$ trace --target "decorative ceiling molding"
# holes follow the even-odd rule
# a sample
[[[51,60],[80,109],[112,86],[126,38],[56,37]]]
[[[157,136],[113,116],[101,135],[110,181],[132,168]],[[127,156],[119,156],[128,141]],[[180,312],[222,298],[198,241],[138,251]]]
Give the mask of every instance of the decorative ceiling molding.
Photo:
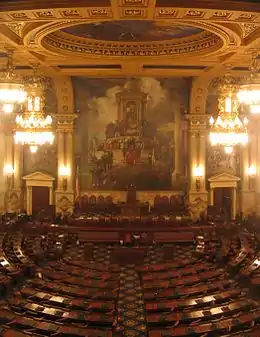
[[[38,60],[41,64],[55,74],[80,74],[80,71],[94,75],[101,74],[100,70],[77,68],[59,69],[57,65],[104,64],[104,55],[106,59],[106,64],[118,64],[121,69],[107,69],[106,73],[110,76],[127,73],[151,74],[182,74],[186,77],[189,71],[180,66],[197,64],[202,69],[190,70],[191,76],[196,76],[200,73],[205,76],[220,72],[222,62],[232,62],[237,68],[247,65],[249,61],[247,50],[256,47],[259,39],[260,19],[259,5],[244,4],[240,1],[238,6],[237,1],[221,0],[210,2],[206,0],[194,0],[191,8],[189,0],[176,0],[169,2],[175,6],[159,6],[160,3],[167,3],[167,1],[151,0],[95,0],[86,2],[81,0],[49,0],[41,1],[21,0],[16,2],[7,0],[0,8],[0,49],[9,44],[17,48],[16,57],[18,67]],[[62,34],[59,30],[69,26],[115,20],[144,20],[157,23],[163,26],[190,25],[204,30],[200,38],[189,36],[182,39],[169,39],[157,41],[109,41],[105,39],[96,40],[92,37],[81,39],[76,36]],[[142,67],[147,64],[163,64],[169,66],[177,65],[181,68],[159,69],[155,70]],[[239,11],[238,8],[247,8],[247,11]]]

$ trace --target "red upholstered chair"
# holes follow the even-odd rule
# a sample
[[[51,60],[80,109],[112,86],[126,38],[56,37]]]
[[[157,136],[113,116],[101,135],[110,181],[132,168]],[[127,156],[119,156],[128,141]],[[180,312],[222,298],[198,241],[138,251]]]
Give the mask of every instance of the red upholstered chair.
[[[89,204],[94,205],[98,204],[97,203],[97,200],[95,195],[91,195],[89,199]]]
[[[99,205],[103,205],[105,203],[105,199],[104,196],[100,195],[101,196],[98,196],[97,202]]]
[[[108,204],[108,205],[113,203],[113,201],[112,196],[106,196],[105,199],[105,203]]]

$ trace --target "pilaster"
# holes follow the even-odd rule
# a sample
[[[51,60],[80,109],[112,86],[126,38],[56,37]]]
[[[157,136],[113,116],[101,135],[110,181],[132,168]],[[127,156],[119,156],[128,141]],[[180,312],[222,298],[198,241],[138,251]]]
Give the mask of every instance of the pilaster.
[[[251,140],[249,146],[249,167],[253,167],[256,173],[250,177],[249,184],[249,188],[251,192],[252,192],[250,196],[251,200],[251,204],[253,204],[252,208],[247,211],[245,215],[254,213],[258,216],[260,216],[260,164],[259,166],[260,160],[260,136],[259,131],[260,123],[259,116],[253,114],[250,118],[250,125],[249,123],[250,130],[250,138]],[[249,193],[245,193],[242,197],[242,201],[241,203],[243,207],[244,202],[248,202],[247,195],[245,195]],[[254,192],[254,197],[253,195]]]
[[[188,198],[190,206],[193,207],[195,203],[199,213],[203,213],[207,207],[208,197],[208,193],[206,187],[206,153],[207,121],[207,115],[189,115],[189,130],[188,134],[189,140],[189,185]]]
[[[208,198],[206,178],[206,152],[207,132],[208,134],[207,126],[206,103],[209,79],[207,78],[197,78],[193,80],[190,98],[190,108],[188,118],[189,122],[188,135],[189,139],[188,143],[189,149],[189,170],[188,177],[189,183],[188,194],[188,198],[191,216],[194,220],[199,218],[206,210],[208,203]]]
[[[255,160],[254,147],[253,143],[254,141],[254,137],[251,137],[251,142],[246,147],[242,148],[241,164],[242,164],[241,188],[240,195],[240,210],[243,218],[246,218],[250,214],[254,213],[256,206],[256,200],[255,196],[256,192],[256,165]]]
[[[22,201],[21,176],[21,157],[22,153],[21,148],[19,145],[14,144],[13,133],[14,128],[15,124],[13,115],[5,117],[4,124],[4,134],[5,150],[4,167],[1,169],[4,170],[5,180],[5,211],[9,213],[13,213],[20,212],[22,207]]]
[[[56,212],[64,214],[72,214],[74,206],[75,190],[75,172],[74,153],[73,149],[74,133],[74,126],[77,115],[73,114],[57,114],[56,117],[57,124],[58,154],[57,156],[58,160],[57,185],[57,189],[55,192],[55,196]]]

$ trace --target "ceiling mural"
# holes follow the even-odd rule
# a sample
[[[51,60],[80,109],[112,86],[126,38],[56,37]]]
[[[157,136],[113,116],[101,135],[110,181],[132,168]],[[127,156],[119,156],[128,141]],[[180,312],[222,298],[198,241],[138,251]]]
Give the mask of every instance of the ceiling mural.
[[[143,20],[121,20],[119,21],[111,21],[97,22],[86,24],[81,24],[63,29],[63,32],[83,38],[89,38],[98,40],[115,41],[129,42],[133,41],[136,42],[159,41],[183,38],[201,33],[203,30],[199,28],[186,25],[176,24],[170,24],[163,22],[158,22]]]

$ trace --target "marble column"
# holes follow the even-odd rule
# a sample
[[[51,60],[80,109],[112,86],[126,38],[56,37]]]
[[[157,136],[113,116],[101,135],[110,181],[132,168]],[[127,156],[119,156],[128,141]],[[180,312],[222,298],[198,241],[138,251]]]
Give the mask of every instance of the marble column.
[[[235,220],[237,212],[237,190],[236,188],[232,188],[232,203],[231,216],[231,220]]]
[[[52,205],[53,205],[53,187],[49,187],[49,204]]]
[[[209,190],[209,205],[212,206],[214,205],[214,188],[211,187]]]
[[[203,175],[201,178],[201,190],[204,191],[206,190],[206,151],[206,135],[204,130],[201,130],[199,134],[199,150],[198,161],[201,168],[202,166],[203,171]]]
[[[256,206],[256,213],[260,218],[260,164],[259,166],[260,160],[260,136],[258,131],[260,126],[260,124],[258,120],[257,123],[257,128],[253,131],[255,131],[256,143],[256,163],[258,163],[258,165],[256,167]]]
[[[196,179],[194,175],[194,170],[197,166],[198,165],[197,160],[197,136],[196,132],[190,130],[189,133],[189,174],[190,188],[189,186],[190,191],[196,191]]]
[[[20,144],[15,144],[14,147],[14,189],[15,189],[19,190],[21,187],[21,173],[22,155],[22,148]]]
[[[26,187],[27,197],[27,210],[26,210],[28,215],[31,215],[32,213],[32,186],[28,186]]]
[[[57,154],[58,160],[57,166],[58,170],[58,174],[57,185],[58,190],[62,190],[63,189],[62,184],[62,177],[60,177],[59,173],[60,167],[64,166],[65,164],[65,156],[64,149],[65,151],[64,141],[65,143],[64,136],[64,131],[63,129],[59,130],[58,128],[57,132],[57,136],[58,140],[57,144],[58,156]]]
[[[74,167],[73,148],[73,132],[72,130],[67,132],[66,133],[66,164],[70,169],[70,174],[67,180],[67,190],[71,192],[74,188],[73,189],[74,171]]]

